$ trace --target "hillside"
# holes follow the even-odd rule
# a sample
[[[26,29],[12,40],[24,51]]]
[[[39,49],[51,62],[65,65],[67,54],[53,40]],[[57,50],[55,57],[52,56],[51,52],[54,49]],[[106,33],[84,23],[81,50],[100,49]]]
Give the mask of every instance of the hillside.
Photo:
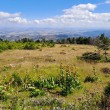
[[[110,30],[102,29],[103,30],[99,29],[97,30],[93,29],[95,30],[91,29],[90,30],[88,29],[89,30],[83,29],[73,29],[69,28],[71,29],[55,28],[57,29],[53,28],[3,28],[1,29],[0,30],[0,38],[5,39],[7,39],[11,41],[16,40],[18,40],[24,38],[28,38],[36,40],[46,38],[44,39],[51,40],[49,39],[53,40],[62,39],[66,38],[65,39],[69,37],[81,37],[79,36],[86,37],[97,37],[97,36],[102,34],[103,33],[108,37],[110,37]]]
[[[8,102],[11,100],[15,100],[18,102],[13,102],[18,104],[20,100],[24,100],[24,106],[25,110],[27,107],[27,110],[29,105],[31,109],[31,110],[38,109],[38,107],[44,107],[45,109],[45,106],[36,106],[36,105],[41,102],[35,102],[38,100],[39,101],[43,100],[46,101],[45,98],[48,97],[48,100],[55,100],[53,99],[55,96],[56,100],[58,97],[58,104],[63,102],[67,104],[72,104],[78,102],[78,100],[82,100],[83,102],[83,98],[88,98],[89,101],[89,94],[96,94],[96,95],[92,101],[96,99],[96,100],[100,99],[101,95],[103,92],[105,87],[108,83],[110,80],[110,74],[105,74],[101,71],[104,67],[110,69],[110,63],[102,62],[97,63],[93,62],[86,62],[79,59],[77,57],[82,55],[83,53],[88,52],[92,52],[97,51],[97,48],[93,46],[87,45],[63,45],[57,44],[59,45],[55,45],[55,47],[43,47],[42,49],[32,50],[7,50],[1,53],[0,54],[0,81],[1,85],[4,81],[4,85],[6,85],[6,87],[9,93],[7,93],[17,97],[14,99],[11,97],[12,99],[4,100],[7,102],[0,102],[0,105],[8,107],[10,105],[14,106],[12,102]],[[15,88],[13,88],[14,85],[9,85],[13,79],[11,79],[13,75],[18,74],[22,81],[23,81],[27,74],[29,78],[27,81],[31,79],[33,81],[37,81],[39,78],[44,79],[51,77],[57,77],[60,73],[60,67],[61,65],[65,71],[66,69],[70,72],[77,75],[81,83],[81,87],[82,88],[73,90],[73,92],[67,96],[63,96],[59,94],[57,94],[61,91],[59,87],[53,89],[49,89],[49,90],[45,88],[43,90],[47,93],[43,96],[33,96],[37,98],[29,98],[30,94],[30,93],[26,88],[26,90],[21,88],[25,86],[19,86],[20,82],[17,84],[15,83]],[[98,78],[98,81],[92,83],[90,82],[85,83],[84,81],[87,76],[94,76],[94,72],[95,70],[95,74]],[[50,105],[46,105],[47,109],[48,110],[49,110]],[[29,100],[32,105],[31,104],[30,106],[28,102]],[[84,96],[87,95],[88,93],[88,97]],[[86,106],[90,106],[90,105],[84,105]],[[108,53],[110,54],[110,50]],[[59,102],[60,99],[61,101],[62,102]],[[93,105],[91,105],[91,107],[93,107]],[[30,90],[32,89],[31,87]],[[36,103],[35,105],[33,104]]]

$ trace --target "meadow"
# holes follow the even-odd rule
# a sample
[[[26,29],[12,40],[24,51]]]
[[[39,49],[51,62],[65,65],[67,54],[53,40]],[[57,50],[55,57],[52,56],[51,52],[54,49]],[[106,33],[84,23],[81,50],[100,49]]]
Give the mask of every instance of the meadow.
[[[87,45],[69,44],[55,44],[55,46],[51,47],[45,47],[39,48],[32,50],[14,49],[10,50],[6,50],[0,53],[0,109],[21,110],[77,110],[110,110],[109,106],[110,102],[108,100],[108,106],[106,103],[104,99],[105,98],[104,93],[105,88],[108,84],[110,81],[110,63],[108,62],[99,62],[85,61],[78,58],[81,56],[86,52],[97,52],[98,50],[96,46]],[[66,85],[60,82],[62,79],[67,81]],[[68,85],[69,83],[70,81],[72,85],[73,83],[77,84],[74,86]],[[65,88],[64,89],[65,86],[68,91],[64,92]],[[110,53],[110,50],[108,50],[108,57]],[[66,87],[70,87],[70,88],[69,89]],[[110,98],[109,94],[108,99]],[[104,107],[101,106],[104,105]]]

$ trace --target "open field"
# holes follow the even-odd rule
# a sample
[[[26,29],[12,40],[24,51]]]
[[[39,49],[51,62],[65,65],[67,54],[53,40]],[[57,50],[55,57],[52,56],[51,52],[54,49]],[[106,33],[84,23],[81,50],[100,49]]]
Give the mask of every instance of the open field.
[[[107,75],[102,72],[101,69],[104,68],[110,68],[110,63],[88,63],[84,61],[78,60],[77,57],[82,55],[85,52],[92,52],[97,51],[97,48],[93,46],[87,45],[62,45],[58,44],[51,48],[47,47],[41,49],[33,50],[8,50],[1,53],[0,54],[0,81],[4,80],[3,78],[8,81],[11,77],[13,73],[18,73],[21,78],[24,78],[27,73],[33,81],[39,78],[40,77],[46,78],[54,76],[57,76],[60,72],[60,65],[62,64],[64,68],[70,68],[70,71],[74,73],[76,70],[82,86],[82,89],[78,90],[74,90],[73,93],[65,97],[60,96],[60,95],[48,93],[48,96],[53,97],[54,95],[54,97],[62,99],[68,103],[71,103],[78,99],[78,98],[83,97],[85,91],[87,91],[89,93],[97,93],[102,94],[105,86],[110,82],[110,74]],[[98,78],[98,81],[91,83],[90,82],[84,83],[84,80],[86,76],[90,75],[94,75],[94,72],[93,68],[95,68],[95,73]],[[30,95],[29,94],[28,92],[20,92],[19,94],[18,92],[18,96],[26,98]],[[54,92],[54,91],[55,90],[51,91]]]

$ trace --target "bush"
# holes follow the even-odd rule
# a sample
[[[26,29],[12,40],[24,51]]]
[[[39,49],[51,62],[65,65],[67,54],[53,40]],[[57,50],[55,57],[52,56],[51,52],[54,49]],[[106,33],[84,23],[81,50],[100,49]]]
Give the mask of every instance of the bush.
[[[104,92],[105,97],[106,96],[109,96],[110,98],[110,83],[105,87]]]
[[[57,85],[55,83],[55,78],[53,77],[49,77],[51,78],[44,79],[40,81],[35,81],[34,83],[35,87],[38,87],[40,89],[44,88],[48,89],[52,89],[56,88]]]
[[[43,85],[42,81],[34,81],[34,86],[40,89],[44,88],[43,87]]]
[[[6,91],[4,86],[0,86],[0,100],[6,101],[7,99],[11,97],[11,94],[10,93]]]
[[[87,76],[84,81],[85,82],[91,82],[92,83],[97,81],[98,79],[98,77],[94,76]]]
[[[67,95],[72,93],[73,90],[77,88],[77,89],[81,88],[81,84],[78,78],[78,76],[73,73],[69,73],[63,70],[61,70],[60,73],[59,77],[57,78],[56,82],[59,86],[59,88],[60,86],[62,90],[61,93],[62,96],[67,96]]]
[[[81,59],[88,60],[101,60],[101,55],[97,53],[91,52],[87,52],[83,54],[81,58]]]
[[[40,96],[44,96],[45,94],[45,92],[39,89],[32,89],[32,91],[30,93],[30,97],[36,97],[40,95]]]
[[[55,45],[55,43],[47,43],[47,46],[50,47],[54,47]]]
[[[31,42],[25,44],[24,49],[31,50],[37,49],[36,48],[36,47],[35,43]]]
[[[104,92],[104,96],[102,97],[100,106],[102,109],[100,110],[109,110],[110,108],[110,83],[105,87]]]
[[[44,88],[51,89],[52,89],[56,88],[55,79],[54,77],[50,77],[50,78],[44,80],[43,83]]]
[[[16,73],[15,72],[12,76],[13,80],[12,84],[15,85],[17,84],[18,86],[22,85],[22,80],[20,76]]]
[[[24,76],[22,83],[23,81],[23,85],[24,89],[26,89],[32,85],[32,81],[29,75],[27,74],[26,73],[25,78]]]
[[[104,68],[102,68],[101,71],[102,72],[105,74],[110,74],[110,69],[106,67]]]

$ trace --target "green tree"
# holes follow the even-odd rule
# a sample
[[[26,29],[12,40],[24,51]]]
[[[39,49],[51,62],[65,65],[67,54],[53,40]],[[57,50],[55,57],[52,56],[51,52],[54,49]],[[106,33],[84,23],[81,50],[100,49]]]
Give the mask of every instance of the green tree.
[[[103,50],[104,52],[104,54],[106,61],[108,60],[107,55],[107,50],[109,49],[110,43],[110,39],[108,38],[103,34],[100,34],[102,35],[98,37],[96,45],[99,51],[99,55],[100,54],[100,50]]]

